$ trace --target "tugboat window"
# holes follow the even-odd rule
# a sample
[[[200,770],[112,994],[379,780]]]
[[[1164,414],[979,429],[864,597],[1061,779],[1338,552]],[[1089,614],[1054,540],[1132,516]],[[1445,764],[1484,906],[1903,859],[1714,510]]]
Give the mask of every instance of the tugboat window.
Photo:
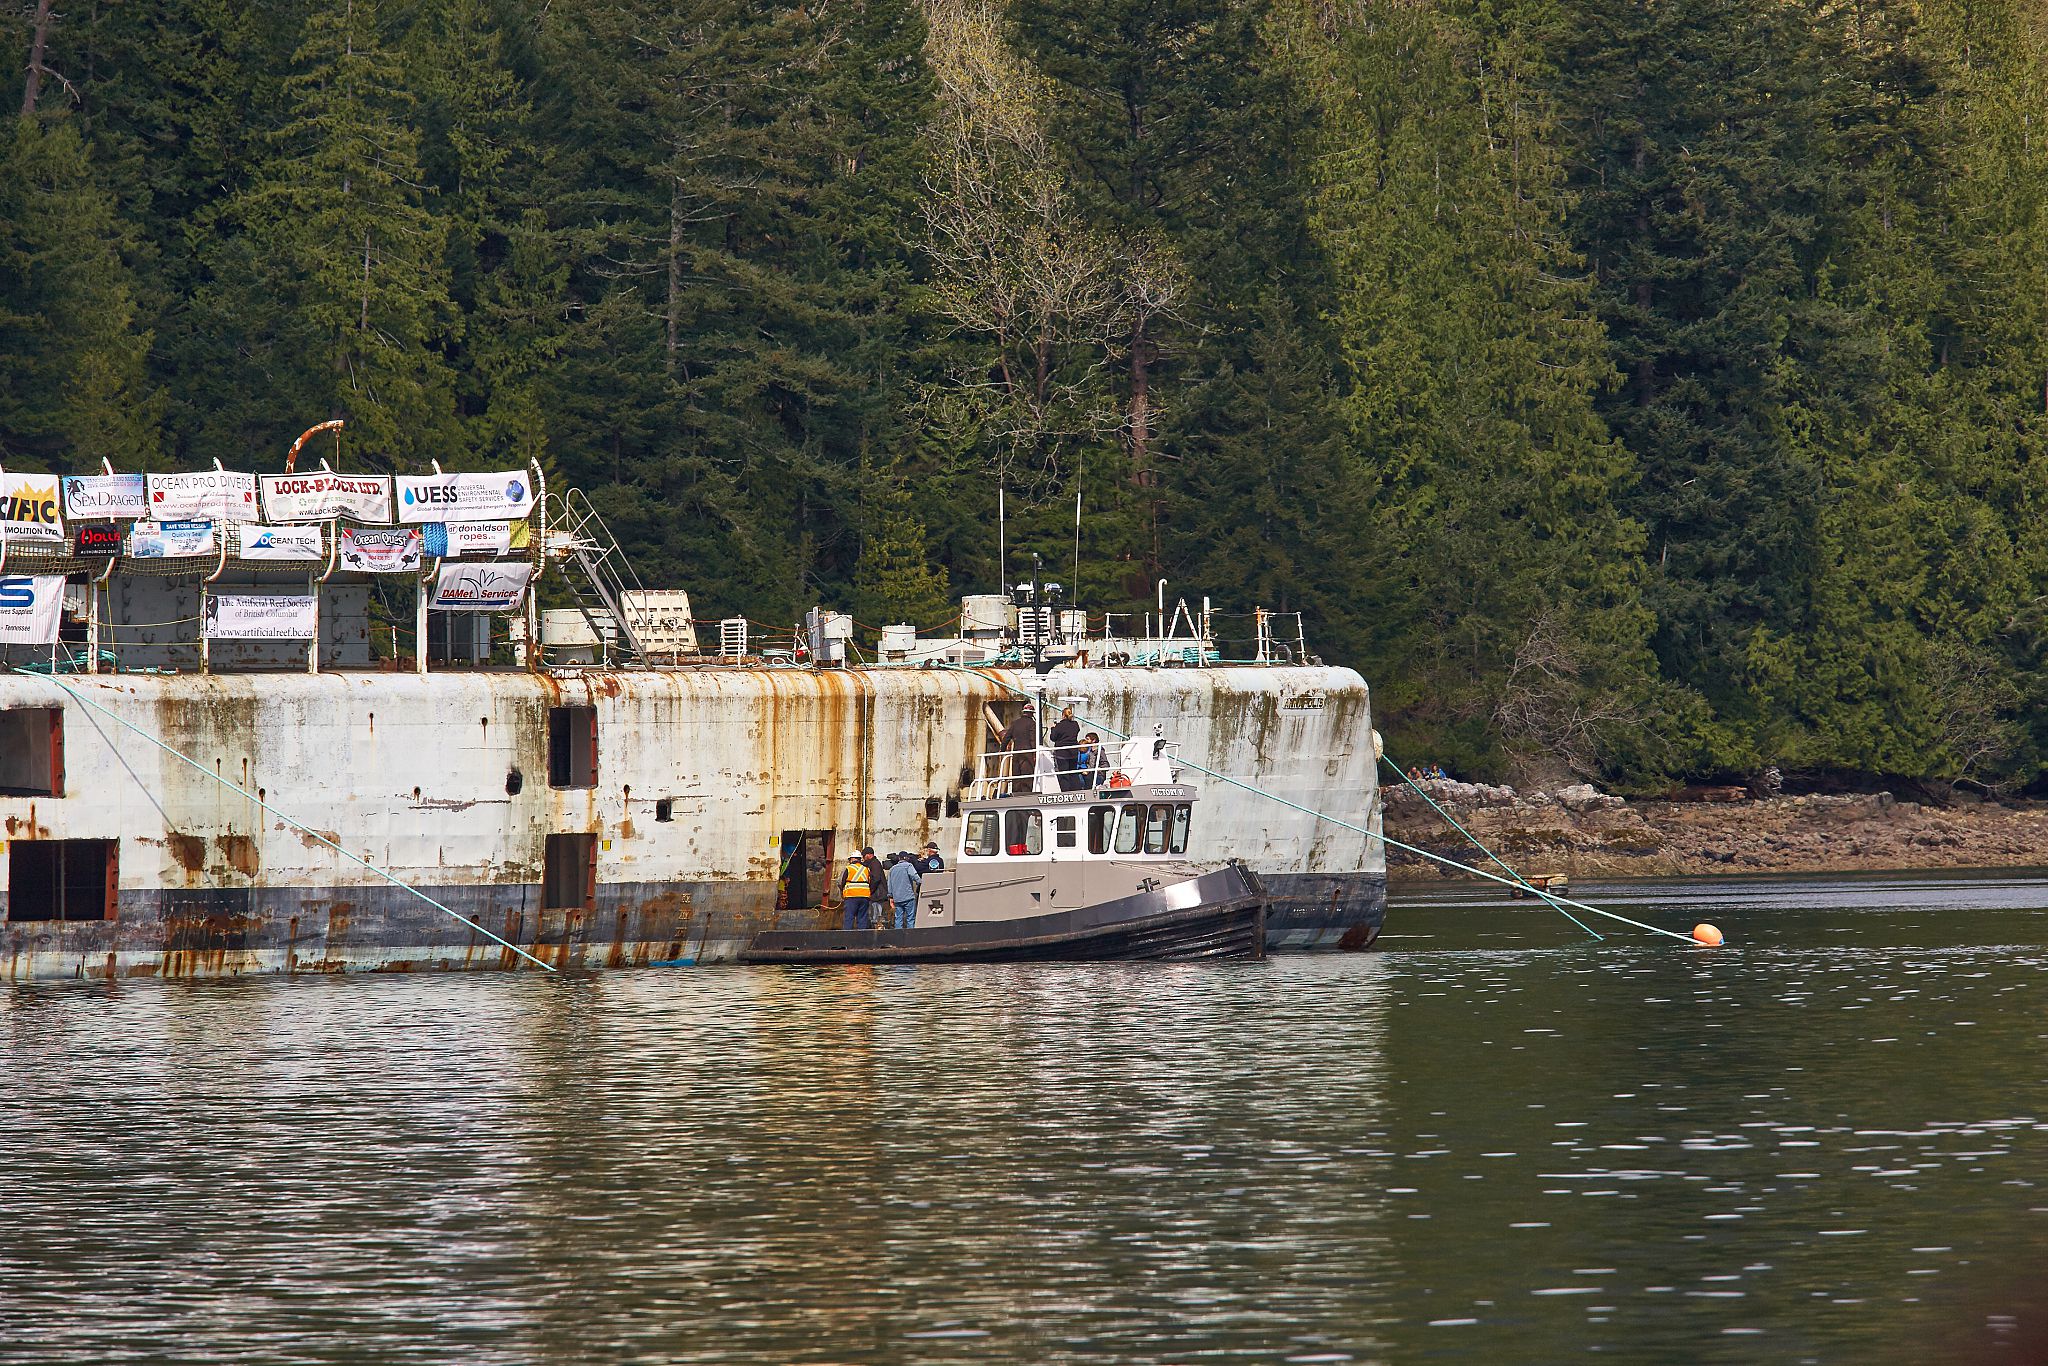
[[[1121,854],[1133,854],[1139,851],[1146,808],[1141,804],[1131,803],[1122,807],[1116,835],[1115,850]]]
[[[1088,815],[1088,849],[1091,854],[1106,854],[1110,848],[1111,834],[1115,819],[1115,808],[1107,805],[1091,806]]]
[[[1074,848],[1077,844],[1077,818],[1072,815],[1056,817],[1054,821],[1055,845],[1059,848]]]
[[[994,856],[998,852],[999,824],[997,811],[973,811],[966,817],[964,853],[969,856],[982,857]]]
[[[1191,807],[1184,803],[1175,806],[1170,849],[1173,854],[1184,854],[1187,848],[1191,814]]]
[[[1149,854],[1165,854],[1168,849],[1168,830],[1172,808],[1165,804],[1156,804],[1151,807],[1145,835],[1145,852]]]
[[[1012,856],[1032,856],[1040,854],[1043,848],[1042,813],[1035,809],[1006,812],[1005,831],[1007,849]]]

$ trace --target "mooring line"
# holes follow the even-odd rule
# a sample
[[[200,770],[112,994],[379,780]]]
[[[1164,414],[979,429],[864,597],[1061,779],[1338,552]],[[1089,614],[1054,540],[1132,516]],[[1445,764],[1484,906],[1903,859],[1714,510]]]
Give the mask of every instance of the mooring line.
[[[1382,752],[1381,761],[1393,770],[1403,783],[1472,844],[1516,880],[1516,885],[1547,903],[1599,943],[1605,938],[1578,919],[1545,889],[1536,887],[1503,860],[1482,841],[1428,795],[1392,757]]]
[[[517,945],[448,907],[392,874],[347,850],[335,841],[277,809],[219,773],[208,770],[205,766],[111,710],[100,705],[53,675],[30,673],[14,667],[16,675],[52,683],[78,702],[151,743],[185,764],[221,784],[285,823],[325,845],[431,906],[547,971],[555,972],[556,968]]]
[[[1510,888],[1517,884],[1486,870],[1469,866],[1423,848],[1388,837],[1381,833],[1306,806],[1242,780],[1213,770],[1185,758],[1179,762],[1212,778],[1253,793],[1308,815],[1377,840],[1385,847],[1396,848]],[[1554,897],[1555,902],[1688,944],[1697,942],[1689,936],[1633,919],[1567,897]],[[1012,683],[968,666],[934,661],[938,667],[967,673],[1029,699],[1036,695]],[[1133,738],[1104,722],[1091,719],[1086,723],[1126,740]]]

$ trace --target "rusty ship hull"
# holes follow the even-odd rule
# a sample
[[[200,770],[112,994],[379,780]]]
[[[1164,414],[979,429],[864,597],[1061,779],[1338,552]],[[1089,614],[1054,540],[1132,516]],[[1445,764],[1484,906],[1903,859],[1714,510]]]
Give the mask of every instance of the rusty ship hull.
[[[914,849],[930,838],[949,846],[961,793],[1024,672],[705,667],[433,673],[214,674],[0,677],[0,799],[10,869],[0,919],[0,980],[206,976],[280,972],[421,971],[526,967],[505,947],[324,845],[325,838],[551,965],[580,969],[734,960],[758,933],[827,927],[823,881],[849,846]],[[1377,936],[1386,900],[1378,799],[1368,689],[1356,673],[1334,667],[1281,666],[1251,669],[1097,668],[1060,672],[1057,685],[1089,721],[1132,734],[1166,725],[1189,760],[1241,784],[1215,783],[1188,852],[1204,866],[1240,859],[1264,880],[1269,950],[1359,949]],[[130,725],[239,787],[240,793],[128,732]]]

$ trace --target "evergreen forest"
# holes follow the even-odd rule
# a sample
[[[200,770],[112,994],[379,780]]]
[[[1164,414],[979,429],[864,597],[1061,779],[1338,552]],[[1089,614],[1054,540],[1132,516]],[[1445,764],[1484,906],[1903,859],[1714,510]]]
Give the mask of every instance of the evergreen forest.
[[[2030,788],[2048,771],[2048,0],[445,0],[23,0],[8,11],[9,123],[0,134],[0,461],[10,470],[276,469],[294,435],[343,416],[342,467],[379,470],[542,468],[592,497],[648,583],[689,588],[700,614],[789,623],[812,603],[942,629],[958,594],[997,588],[999,490],[1014,580],[1034,553],[1094,611],[1144,611],[1156,588],[1212,598],[1238,652],[1254,606],[1304,614],[1311,650],[1368,678],[1393,753],[1478,778],[1565,771],[1630,790],[1765,773]]]

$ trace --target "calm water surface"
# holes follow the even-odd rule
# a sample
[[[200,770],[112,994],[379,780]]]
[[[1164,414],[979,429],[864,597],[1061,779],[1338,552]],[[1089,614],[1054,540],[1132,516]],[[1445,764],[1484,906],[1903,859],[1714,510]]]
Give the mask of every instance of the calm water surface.
[[[1630,932],[1594,945],[1549,911],[1443,893],[1398,893],[1384,953],[1214,967],[653,970],[570,982],[511,977],[280,980],[0,990],[0,1360],[921,1362],[1506,1360],[1881,1361],[2037,1359],[2048,1266],[2048,879],[2006,876],[1958,880],[1758,881],[1584,888],[1594,901],[1679,929],[1713,918],[1731,945],[1706,952]]]

